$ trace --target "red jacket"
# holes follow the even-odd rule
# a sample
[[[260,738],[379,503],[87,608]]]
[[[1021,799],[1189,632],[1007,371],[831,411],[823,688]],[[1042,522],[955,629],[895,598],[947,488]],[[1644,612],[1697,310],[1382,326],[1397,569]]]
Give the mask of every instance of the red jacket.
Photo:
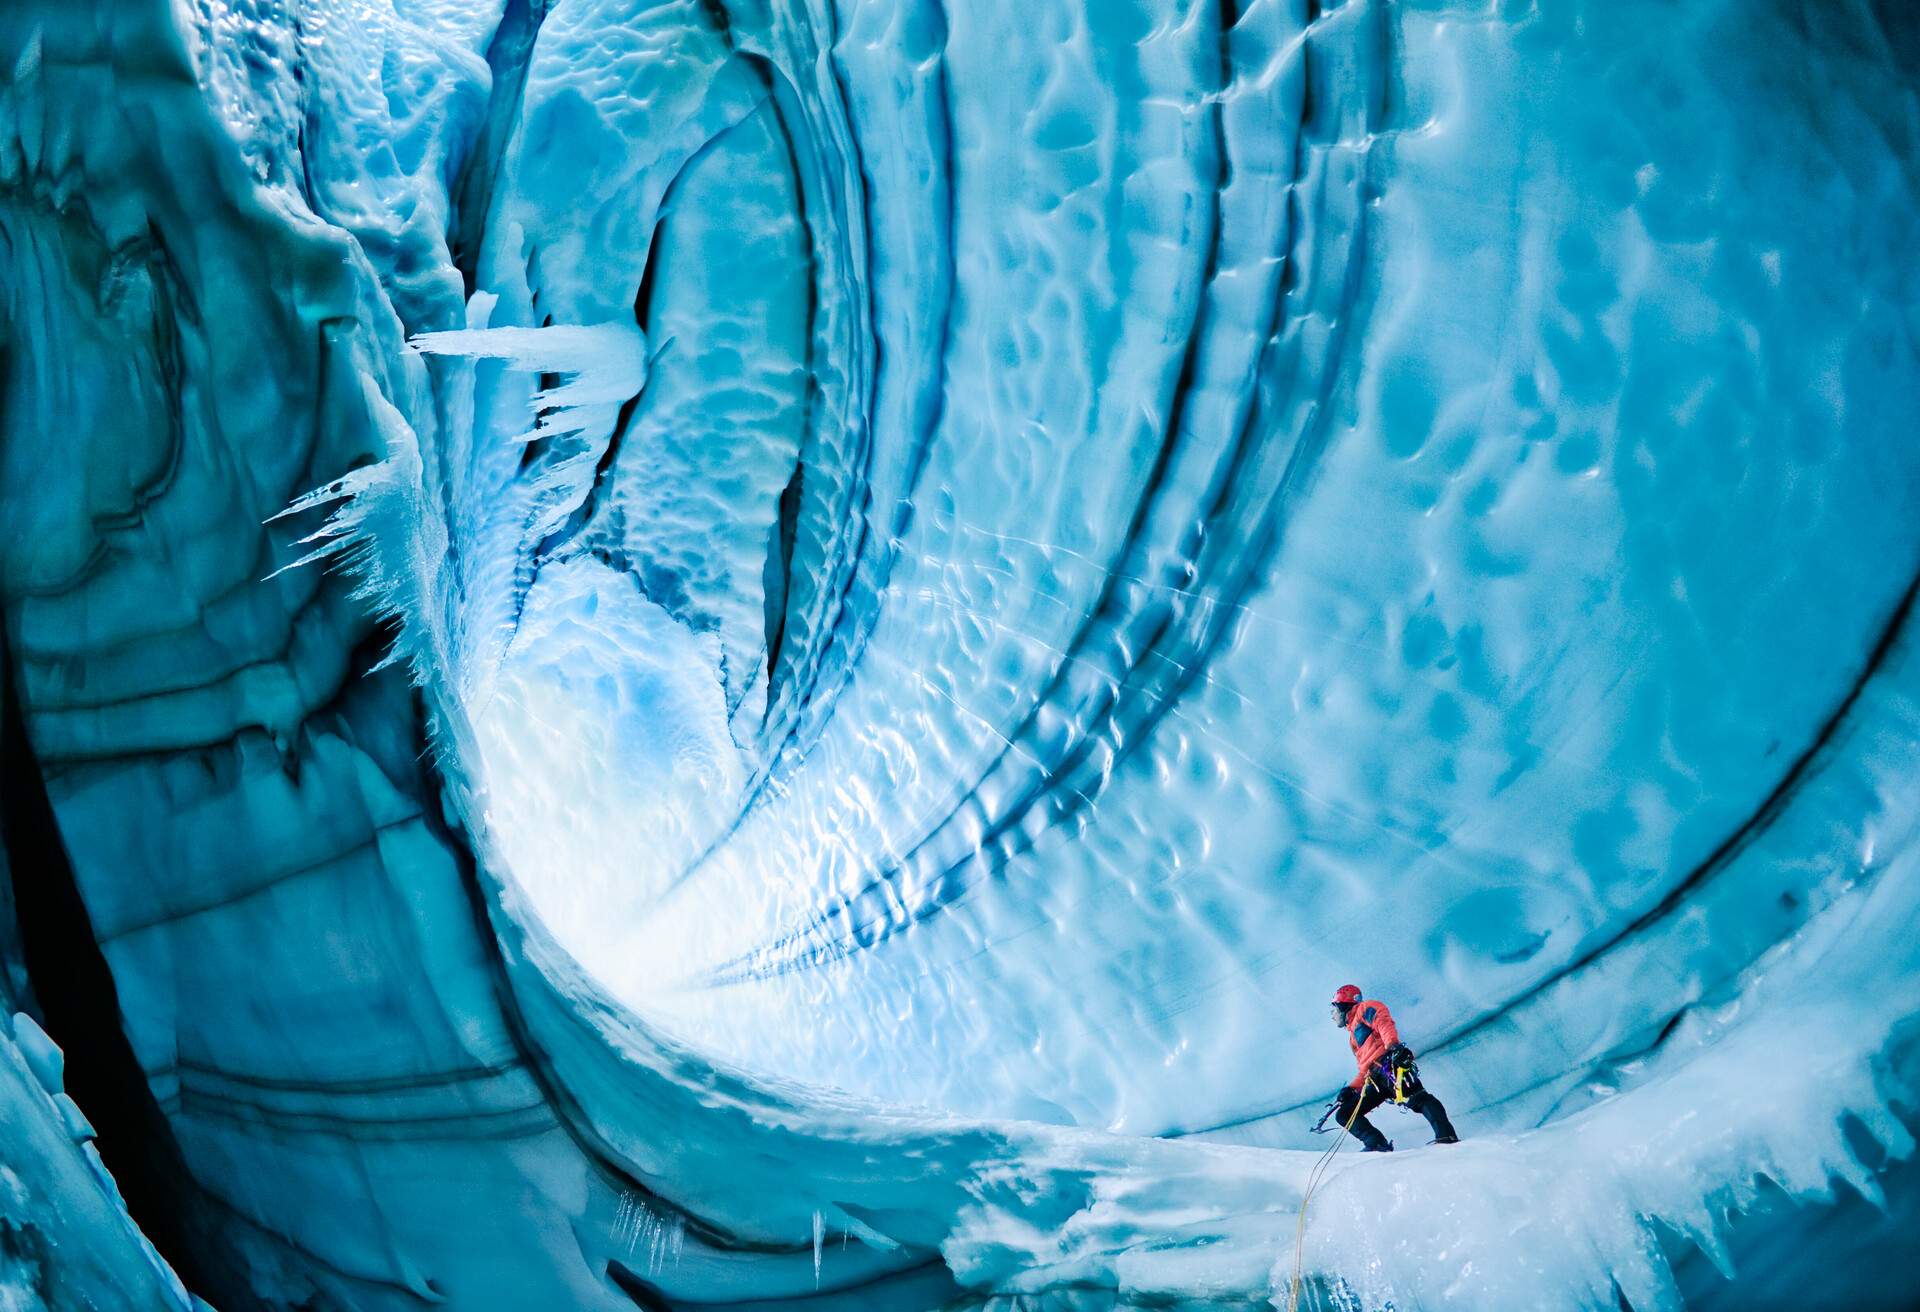
[[[1349,1086],[1356,1092],[1361,1092],[1372,1069],[1388,1049],[1399,1042],[1396,1026],[1386,1005],[1375,1000],[1363,999],[1349,1010],[1347,1026],[1350,1044],[1359,1068],[1358,1073]]]

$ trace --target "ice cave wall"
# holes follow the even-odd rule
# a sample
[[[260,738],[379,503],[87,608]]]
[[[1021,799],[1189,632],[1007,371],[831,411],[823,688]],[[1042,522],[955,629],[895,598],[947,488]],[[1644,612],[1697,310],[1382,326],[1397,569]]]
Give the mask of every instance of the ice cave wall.
[[[173,1219],[165,1247],[195,1290],[221,1307],[645,1307],[806,1300],[814,1307],[931,1307],[954,1296],[1260,1303],[1280,1291],[1306,1164],[1299,1112],[1344,1073],[1322,994],[1349,976],[1392,998],[1477,1145],[1449,1177],[1425,1157],[1343,1180],[1308,1259],[1318,1295],[1393,1306],[1711,1301],[1723,1279],[1668,1285],[1651,1220],[1748,1270],[1713,1215],[1759,1171],[1802,1200],[1840,1174],[1871,1195],[1898,1154],[1912,983],[1909,608],[1920,555],[1913,292],[1915,31],[1896,7],[1697,4],[1092,6],[511,3],[12,5],[0,22],[0,250],[5,250],[0,569],[10,687],[9,859],[30,990],[128,1142],[115,1166]],[[57,1307],[110,1278],[157,1306],[179,1295],[108,1206],[101,1269],[15,1280]],[[103,1207],[24,1081],[4,1123],[53,1196]],[[1592,1248],[1537,1264],[1497,1241],[1520,1211],[1537,1250],[1571,1229]],[[44,1207],[12,1202],[9,1224],[58,1237]],[[1785,1203],[1768,1235],[1818,1224]],[[1870,1025],[1835,1000],[1884,998]]]

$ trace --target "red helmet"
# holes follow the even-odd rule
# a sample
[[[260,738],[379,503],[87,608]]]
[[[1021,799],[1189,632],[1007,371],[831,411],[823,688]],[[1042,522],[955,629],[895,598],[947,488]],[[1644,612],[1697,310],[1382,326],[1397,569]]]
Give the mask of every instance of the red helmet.
[[[1333,998],[1332,1005],[1342,1007],[1351,1006],[1361,1000],[1362,996],[1361,990],[1356,986],[1348,984],[1340,987]]]

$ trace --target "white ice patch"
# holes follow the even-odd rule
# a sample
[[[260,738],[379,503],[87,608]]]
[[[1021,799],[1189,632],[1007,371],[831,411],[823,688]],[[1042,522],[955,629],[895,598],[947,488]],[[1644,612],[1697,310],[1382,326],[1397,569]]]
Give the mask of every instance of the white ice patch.
[[[489,697],[472,712],[486,825],[514,880],[543,920],[598,977],[623,990],[638,988],[654,969],[660,953],[649,941],[641,909],[696,856],[736,807],[746,771],[728,731],[715,635],[694,633],[638,590],[633,579],[590,557],[577,557],[542,569]]]

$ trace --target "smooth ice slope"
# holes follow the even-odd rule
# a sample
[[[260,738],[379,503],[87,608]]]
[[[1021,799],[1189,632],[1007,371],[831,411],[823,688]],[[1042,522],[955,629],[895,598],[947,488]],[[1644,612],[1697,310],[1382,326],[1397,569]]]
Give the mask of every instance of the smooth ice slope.
[[[1917,685],[1910,617],[1920,557],[1916,282],[1919,27],[1895,4],[1749,2],[941,5],[928,0],[22,3],[0,10],[0,594],[11,682],[151,1099],[178,1144],[181,1206],[220,1241],[220,1306],[467,1307],[1286,1305],[1316,1106],[1349,1069],[1324,998],[1350,978],[1389,1000],[1469,1141],[1455,1152],[1338,1159],[1304,1230],[1308,1299],[1345,1307],[1660,1307],[1748,1297],[1736,1254],[1794,1244],[1840,1188],[1872,1197],[1912,1149]],[[1819,1268],[1784,1266],[1769,1294],[1817,1300]]]

